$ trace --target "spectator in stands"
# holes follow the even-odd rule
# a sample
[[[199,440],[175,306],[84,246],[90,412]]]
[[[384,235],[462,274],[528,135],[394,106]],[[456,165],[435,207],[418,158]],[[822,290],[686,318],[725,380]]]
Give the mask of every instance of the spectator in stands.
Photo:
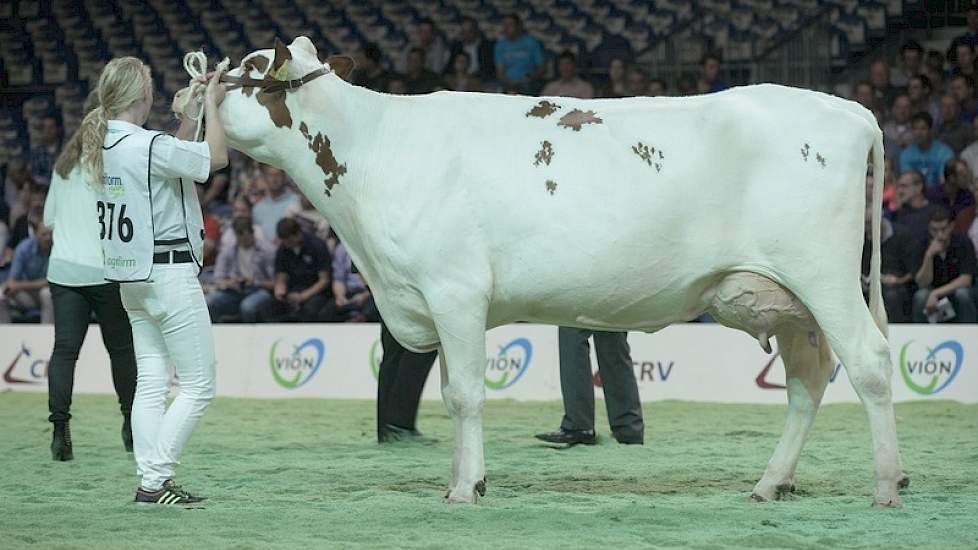
[[[43,209],[46,199],[48,187],[35,184],[30,187],[27,194],[27,200],[26,209],[12,224],[8,246],[15,248],[24,240],[31,236],[34,227],[43,220]]]
[[[952,50],[953,54],[951,61],[952,66],[951,73],[952,77],[960,75],[968,76],[974,81],[978,75],[978,70],[976,70],[975,50],[973,45],[965,42],[960,42],[953,46]]]
[[[240,317],[241,321],[248,323],[259,322],[261,314],[273,300],[274,266],[276,252],[275,247],[264,239],[256,237],[251,218],[239,217],[233,220],[231,229],[236,237],[234,246],[222,249],[218,256],[214,275],[216,290],[208,294],[206,299],[212,322],[220,322],[228,316]]]
[[[960,116],[959,102],[952,96],[946,95],[941,98],[941,123],[937,135],[937,140],[947,144],[955,154],[959,153],[976,138],[972,123],[963,121]]]
[[[9,209],[9,222],[13,222],[28,210],[29,196],[30,192],[34,187],[34,180],[26,163],[21,160],[14,160],[9,165],[4,183],[4,201]]]
[[[262,178],[267,192],[267,196],[255,203],[252,211],[255,222],[261,226],[264,235],[275,235],[277,225],[281,219],[285,217],[285,213],[290,206],[299,204],[299,196],[288,187],[287,177],[284,172],[271,166],[262,165]]]
[[[261,226],[254,222],[252,215],[252,205],[248,198],[242,194],[237,197],[232,206],[232,212],[230,222],[227,226],[222,229],[218,249],[219,251],[236,246],[236,235],[233,229],[233,223],[236,219],[245,218],[252,222],[253,234],[256,239],[263,240],[272,244],[275,235],[267,236]]]
[[[915,242],[925,237],[931,213],[935,206],[930,203],[926,196],[923,175],[914,169],[900,175],[896,184],[896,190],[902,207],[893,213],[892,221],[910,230],[911,238]]]
[[[478,23],[474,18],[466,16],[461,20],[461,38],[452,45],[450,57],[453,61],[453,69],[459,53],[466,53],[469,61],[467,69],[468,74],[476,77],[484,83],[488,83],[496,78],[496,72],[494,54],[495,45],[493,41],[484,36],[478,25]]]
[[[650,97],[656,97],[663,96],[667,95],[667,85],[664,79],[658,78],[654,78],[649,81],[647,96]]]
[[[961,153],[959,157],[966,162],[971,170],[973,177],[978,178],[978,141],[975,141],[967,146]],[[978,135],[978,117],[973,121],[972,126],[977,137]]]
[[[63,130],[60,116],[54,113],[48,113],[41,118],[41,131],[40,142],[33,147],[30,152],[30,171],[35,181],[46,186],[49,182],[55,161],[60,153],[63,145]]]
[[[358,273],[354,273],[352,261],[343,244],[339,241],[334,249],[332,257],[332,291],[339,318],[345,320],[367,321],[364,308],[371,300],[371,294],[364,284],[363,280]]]
[[[910,321],[911,285],[915,271],[915,266],[911,266],[914,242],[908,229],[892,223],[884,217],[881,221],[881,279],[884,304],[890,323],[904,323]],[[873,207],[867,207],[865,213],[865,239],[862,257],[862,281],[864,296],[868,296],[869,288],[869,280],[872,246],[871,238]]]
[[[932,211],[929,221],[927,238],[919,241],[915,264],[916,269],[914,279],[919,289],[913,296],[913,321],[919,323],[927,322],[927,317],[936,310],[940,299],[946,297],[950,300],[955,312],[954,323],[974,323],[978,321],[972,286],[974,278],[978,271],[973,244],[964,236],[952,233],[952,224],[950,214],[946,209],[938,207]]]
[[[359,64],[353,75],[352,83],[376,91],[386,91],[390,77],[390,73],[383,67],[383,58],[381,50],[374,44],[368,44],[362,48],[361,56],[359,54]]]
[[[404,54],[400,61],[399,70],[405,73],[411,72],[411,62],[410,57],[415,50],[421,50],[421,67],[425,70],[439,75],[445,70],[449,57],[449,50],[432,20],[428,18],[424,18],[419,22],[416,42]]]
[[[890,69],[888,63],[882,59],[877,59],[871,63],[870,67],[869,80],[874,89],[874,96],[878,104],[887,106],[892,105],[898,91],[890,82]]]
[[[972,220],[966,230],[966,234],[974,247],[977,255],[978,253],[978,215],[976,215],[976,206],[973,206],[963,211],[961,217]],[[975,200],[976,204],[978,204],[978,180],[972,179],[970,182],[969,188]]]
[[[323,215],[315,208],[304,194],[299,194],[299,205],[292,205],[286,211],[286,216],[295,219],[299,224],[301,230],[305,233],[316,237],[325,242],[332,253],[335,243],[335,236],[332,231],[330,225]]]
[[[607,98],[618,98],[628,96],[627,75],[628,66],[625,60],[619,57],[615,57],[609,62],[608,79],[598,90],[598,97]]]
[[[902,206],[899,195],[896,191],[896,184],[897,180],[894,168],[894,160],[887,156],[884,161],[884,186],[882,198],[885,215],[890,216]],[[871,185],[872,177],[867,177],[867,185]]]
[[[230,212],[232,207],[230,203],[230,183],[231,171],[230,165],[210,175],[207,181],[202,185],[197,186],[198,190],[202,190],[204,193],[198,193],[203,211],[219,217],[226,217]]]
[[[468,54],[464,50],[453,54],[451,65],[451,72],[445,76],[445,85],[449,90],[460,91],[483,91],[483,84],[478,74],[470,72],[470,59]]]
[[[525,93],[533,93],[537,87],[537,83],[546,69],[543,49],[539,41],[525,32],[520,19],[516,14],[507,14],[503,20],[503,35],[496,43],[494,47],[494,60],[496,68],[496,78],[506,87],[515,87]]]
[[[877,103],[874,90],[872,84],[867,81],[858,81],[853,88],[853,95],[852,99],[871,111],[876,111],[877,107]]]
[[[938,96],[944,93],[946,75],[944,70],[945,58],[944,54],[936,50],[929,50],[926,55],[923,73],[930,81],[932,85],[933,93]]]
[[[433,92],[445,88],[438,74],[427,69],[424,63],[424,51],[416,47],[410,49],[408,54],[407,71],[402,77],[408,94],[424,94]]]
[[[304,234],[295,220],[291,218],[283,218],[277,223],[276,234],[280,243],[275,256],[275,269],[274,298],[258,317],[264,321],[337,322],[336,303],[332,298],[330,286],[331,270],[331,259],[325,243],[316,237]]]
[[[566,50],[558,56],[557,63],[558,78],[550,82],[542,89],[541,96],[557,96],[589,99],[594,97],[594,87],[578,75],[577,58],[572,52]]]
[[[649,86],[649,76],[644,70],[636,66],[632,66],[627,70],[626,83],[626,92],[628,97],[634,97],[643,96],[647,93]]]
[[[712,93],[729,88],[719,77],[722,60],[718,53],[707,53],[702,58],[700,64],[700,73],[697,84],[698,93]]]
[[[970,189],[971,173],[966,162],[959,159],[953,159],[945,165],[943,177],[941,183],[936,187],[928,189],[927,198],[931,203],[944,208],[949,211],[957,233],[964,233],[970,224],[970,219],[958,222],[957,217],[964,211],[975,204]]]
[[[409,94],[404,78],[399,75],[392,75],[388,83],[387,92],[392,94],[403,95]]]
[[[884,135],[884,143],[886,156],[893,158],[899,158],[901,152],[912,142],[913,134],[910,121],[911,115],[911,102],[908,95],[902,94],[896,97],[891,109],[889,120],[883,124],[882,128]]]
[[[940,177],[943,173],[945,163],[954,157],[954,153],[948,145],[933,139],[933,121],[929,114],[923,112],[913,115],[911,120],[913,135],[913,143],[906,147],[900,155],[900,168],[901,172],[916,170],[924,175],[926,186],[931,187],[938,185]]]
[[[911,101],[910,113],[921,112],[928,112],[936,121],[941,117],[939,101],[934,97],[933,92],[932,85],[929,78],[923,75],[913,75],[909,80],[907,87],[907,94]]]
[[[975,98],[975,81],[972,77],[965,75],[956,75],[951,79],[949,88],[952,96],[958,101],[960,109],[960,113],[959,117],[964,121],[971,124],[978,115],[978,103]]]
[[[965,33],[956,37],[952,41],[952,47],[960,43],[965,43],[969,44],[973,47],[978,48],[978,4],[973,4],[967,10],[966,14],[967,28]]]
[[[920,43],[913,39],[909,39],[902,44],[900,52],[900,71],[891,75],[891,84],[897,87],[905,87],[909,86],[910,79],[921,74],[923,68],[924,50]]]
[[[42,224],[39,217],[34,223],[33,235],[17,245],[10,271],[5,282],[0,300],[0,324],[9,324],[12,320],[10,309],[17,310],[23,314],[36,310],[40,310],[41,324],[52,324],[54,320],[53,304],[49,286],[46,277],[52,242],[50,229]]]

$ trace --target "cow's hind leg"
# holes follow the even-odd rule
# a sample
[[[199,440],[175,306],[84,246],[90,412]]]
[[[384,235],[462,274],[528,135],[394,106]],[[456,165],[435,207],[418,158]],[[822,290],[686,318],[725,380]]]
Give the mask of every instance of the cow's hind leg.
[[[450,313],[434,317],[441,344],[442,397],[455,428],[455,443],[452,480],[446,498],[447,503],[475,503],[485,492],[484,456],[482,427],[485,396],[485,316],[471,315],[479,308],[453,308]]]
[[[805,288],[826,289],[811,296],[806,302],[829,341],[831,347],[847,370],[848,377],[863,404],[869,419],[874,451],[876,487],[873,505],[877,507],[896,507],[901,505],[897,486],[905,486],[907,480],[903,474],[899,454],[890,382],[892,368],[888,343],[864,303],[858,284],[832,286],[823,282],[823,286],[814,285]]]
[[[787,419],[782,436],[762,478],[754,488],[751,498],[759,501],[780,500],[786,493],[795,491],[794,473],[803,447],[815,417],[834,365],[829,347],[820,331],[812,331],[794,327],[789,329],[782,329],[777,335],[777,340],[786,371],[787,387],[789,407]]]

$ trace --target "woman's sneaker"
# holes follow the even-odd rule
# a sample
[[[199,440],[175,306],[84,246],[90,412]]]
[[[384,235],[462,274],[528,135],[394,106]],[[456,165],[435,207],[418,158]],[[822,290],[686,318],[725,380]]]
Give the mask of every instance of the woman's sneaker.
[[[137,489],[135,500],[136,505],[167,505],[189,507],[200,507],[207,497],[197,497],[190,494],[177,485],[171,480],[166,480],[160,490],[156,491],[147,491],[141,487]]]

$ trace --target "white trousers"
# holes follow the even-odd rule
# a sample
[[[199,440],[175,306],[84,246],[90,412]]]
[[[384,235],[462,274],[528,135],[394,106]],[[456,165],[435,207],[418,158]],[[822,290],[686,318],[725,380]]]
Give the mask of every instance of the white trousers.
[[[176,465],[194,427],[215,394],[215,355],[209,314],[194,264],[158,264],[153,267],[151,281],[121,284],[121,299],[131,321],[138,374],[132,417],[135,458],[143,489],[153,491],[160,489],[165,480],[173,478]],[[167,409],[166,405],[169,377],[167,362],[174,364],[180,392]]]

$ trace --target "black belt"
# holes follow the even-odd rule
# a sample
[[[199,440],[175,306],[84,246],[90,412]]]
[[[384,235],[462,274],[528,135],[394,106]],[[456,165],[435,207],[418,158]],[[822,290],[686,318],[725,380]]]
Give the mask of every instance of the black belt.
[[[170,251],[168,252],[155,253],[153,256],[153,264],[175,264],[190,263],[194,261],[190,251]]]

